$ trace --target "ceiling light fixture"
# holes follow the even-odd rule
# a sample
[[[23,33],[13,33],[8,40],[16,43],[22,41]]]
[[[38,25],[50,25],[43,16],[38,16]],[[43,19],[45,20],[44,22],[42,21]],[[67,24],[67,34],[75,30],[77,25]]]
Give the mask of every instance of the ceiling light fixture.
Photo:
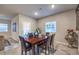
[[[55,6],[56,5],[51,5],[51,8],[54,8]]]
[[[38,14],[38,12],[36,12],[33,14],[37,16]]]

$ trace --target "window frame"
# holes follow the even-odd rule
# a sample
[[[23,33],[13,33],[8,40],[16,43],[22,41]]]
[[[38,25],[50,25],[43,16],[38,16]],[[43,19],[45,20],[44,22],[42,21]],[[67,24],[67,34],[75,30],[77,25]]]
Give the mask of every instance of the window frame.
[[[0,28],[2,27],[5,25],[6,25],[5,28],[6,26],[5,30],[1,31],[3,30],[0,29],[0,33],[1,33],[5,32],[3,33],[8,32],[8,27],[9,27],[7,23],[0,23]],[[3,26],[1,26],[2,24]]]
[[[57,27],[56,27],[56,21],[50,21],[45,23],[45,32],[51,32],[51,33],[55,33],[56,32],[56,29]],[[51,29],[47,30],[47,28],[46,27],[49,26],[49,28],[51,28]],[[54,28],[54,30],[52,30],[52,27]],[[52,26],[52,25],[54,25]],[[50,26],[49,26],[50,25]]]

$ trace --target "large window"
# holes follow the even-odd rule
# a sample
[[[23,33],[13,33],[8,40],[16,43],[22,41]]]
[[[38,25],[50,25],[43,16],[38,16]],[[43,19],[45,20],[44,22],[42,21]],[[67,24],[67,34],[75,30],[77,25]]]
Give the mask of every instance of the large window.
[[[7,32],[8,30],[8,24],[0,23],[0,32]]]
[[[47,22],[45,25],[45,32],[56,32],[56,21],[52,21],[54,22]]]

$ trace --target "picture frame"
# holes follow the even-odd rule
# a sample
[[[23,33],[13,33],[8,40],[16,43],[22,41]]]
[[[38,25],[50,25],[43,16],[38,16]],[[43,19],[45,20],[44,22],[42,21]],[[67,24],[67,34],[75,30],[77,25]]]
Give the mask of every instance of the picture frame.
[[[13,23],[13,32],[16,32],[16,23]]]

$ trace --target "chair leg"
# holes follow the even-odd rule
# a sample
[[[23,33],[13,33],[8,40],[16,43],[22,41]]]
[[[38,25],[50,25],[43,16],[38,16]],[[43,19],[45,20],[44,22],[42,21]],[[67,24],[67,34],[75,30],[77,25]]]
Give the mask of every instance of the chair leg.
[[[27,51],[25,49],[25,55],[27,55]]]
[[[47,53],[47,47],[45,45],[45,56]]]
[[[29,52],[30,56],[32,53],[31,49]]]
[[[21,55],[23,55],[23,50],[21,50]]]
[[[48,50],[48,56],[50,53],[50,48],[48,46],[47,52]]]
[[[40,53],[40,49],[41,48],[37,47],[37,52],[38,56]]]

